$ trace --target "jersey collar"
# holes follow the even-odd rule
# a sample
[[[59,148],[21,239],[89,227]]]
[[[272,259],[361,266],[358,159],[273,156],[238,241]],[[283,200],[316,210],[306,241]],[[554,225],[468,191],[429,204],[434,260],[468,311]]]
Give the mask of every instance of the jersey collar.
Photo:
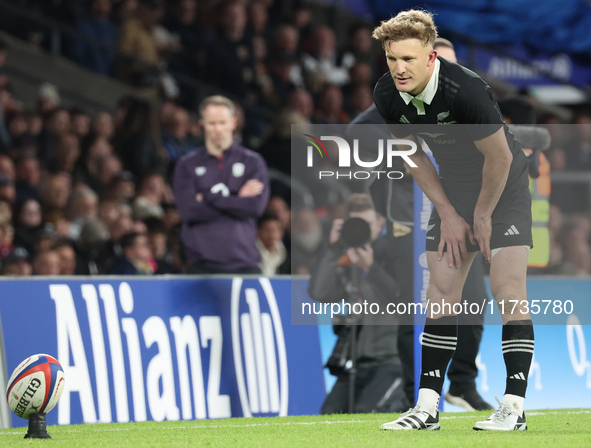
[[[415,96],[409,94],[405,92],[398,92],[407,105],[414,99],[420,100],[425,103],[430,105],[437,91],[440,67],[440,62],[438,58],[435,61],[435,66],[433,72],[429,81],[427,85],[424,90]],[[425,115],[424,107],[422,113],[419,112],[419,115]]]

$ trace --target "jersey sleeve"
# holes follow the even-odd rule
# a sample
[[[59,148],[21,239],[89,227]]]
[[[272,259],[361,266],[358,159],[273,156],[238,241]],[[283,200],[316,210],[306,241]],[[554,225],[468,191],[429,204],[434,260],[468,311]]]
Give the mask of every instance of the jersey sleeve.
[[[492,90],[481,78],[473,78],[467,84],[466,89],[462,89],[462,93],[458,94],[455,105],[459,119],[459,123],[466,124],[473,141],[481,140],[497,132],[504,124],[501,112],[493,96]]]

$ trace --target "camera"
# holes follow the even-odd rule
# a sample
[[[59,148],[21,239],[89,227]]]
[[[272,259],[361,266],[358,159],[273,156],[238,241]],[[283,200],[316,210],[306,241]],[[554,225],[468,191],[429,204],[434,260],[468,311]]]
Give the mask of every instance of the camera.
[[[364,219],[357,217],[353,217],[345,220],[342,227],[340,239],[346,246],[355,248],[364,246],[371,240],[371,230],[369,224]]]

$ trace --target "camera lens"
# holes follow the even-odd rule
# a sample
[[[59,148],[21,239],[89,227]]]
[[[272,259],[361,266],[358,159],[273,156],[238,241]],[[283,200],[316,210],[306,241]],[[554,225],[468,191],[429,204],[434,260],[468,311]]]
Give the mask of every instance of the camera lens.
[[[371,232],[369,224],[364,219],[355,217],[345,220],[341,230],[341,239],[348,247],[362,247],[371,240]]]

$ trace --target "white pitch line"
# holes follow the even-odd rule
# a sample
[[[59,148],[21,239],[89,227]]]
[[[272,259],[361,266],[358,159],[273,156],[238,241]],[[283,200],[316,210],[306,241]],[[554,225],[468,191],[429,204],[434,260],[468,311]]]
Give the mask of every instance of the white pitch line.
[[[383,422],[385,419],[377,419],[358,420],[303,422],[298,422],[258,423],[239,425],[201,425],[179,426],[168,427],[164,426],[158,429],[172,430],[181,429],[198,429],[221,428],[242,428],[253,427],[276,426],[304,425],[333,424],[370,423],[376,422]],[[591,414],[591,410],[582,410],[578,411],[563,412],[551,411],[532,411],[527,413],[528,416],[548,415],[567,414],[571,415],[586,414]],[[69,433],[83,432],[83,430],[73,429],[65,429],[65,427],[50,427],[49,429],[56,432]],[[473,419],[478,417],[463,415],[455,416],[442,416],[439,418],[443,420],[462,419]],[[106,428],[102,429],[93,429],[94,432],[121,431],[129,431],[134,428]],[[22,435],[24,428],[22,432],[11,431],[7,432],[0,432],[0,435]]]

